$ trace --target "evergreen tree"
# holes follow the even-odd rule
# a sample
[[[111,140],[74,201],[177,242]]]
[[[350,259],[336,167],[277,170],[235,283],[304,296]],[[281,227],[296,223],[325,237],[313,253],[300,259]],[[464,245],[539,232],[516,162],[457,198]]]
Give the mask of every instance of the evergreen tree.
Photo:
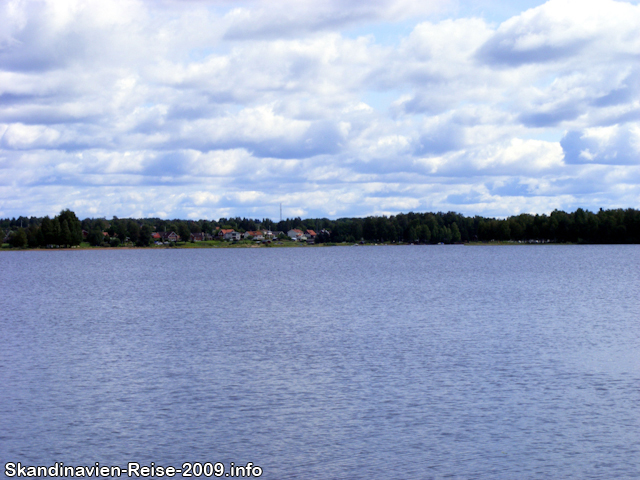
[[[37,243],[38,246],[46,246],[46,241],[42,226],[38,228],[36,233]],[[43,222],[44,224],[44,219]]]
[[[59,244],[61,245],[68,246],[72,245],[73,239],[71,231],[66,220],[62,220],[60,227],[60,231]]]
[[[40,241],[41,241],[40,245],[44,246],[55,243],[55,236],[53,224],[52,220],[47,216],[42,219],[40,231],[41,229]]]
[[[138,246],[147,246],[151,243],[153,230],[151,226],[145,223],[140,230],[140,234],[137,243]]]
[[[31,248],[37,248],[39,245],[38,233],[41,229],[35,226],[33,226],[28,228],[26,232],[28,245]]]
[[[59,245],[61,244],[61,226],[58,218],[54,217],[52,221],[52,228],[51,230],[52,232],[51,237],[49,242],[48,240],[48,244]]]
[[[82,240],[82,227],[81,223],[75,214],[75,213],[68,209],[65,209],[59,214],[58,219],[62,229],[62,223],[66,221],[69,234],[66,238],[66,244],[71,246],[80,244]]]

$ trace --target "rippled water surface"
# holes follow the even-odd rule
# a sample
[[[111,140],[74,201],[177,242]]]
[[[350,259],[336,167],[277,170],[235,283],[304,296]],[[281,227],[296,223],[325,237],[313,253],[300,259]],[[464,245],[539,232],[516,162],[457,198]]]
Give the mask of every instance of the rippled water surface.
[[[128,461],[178,467],[184,462],[251,462],[262,467],[265,479],[485,479],[640,478],[640,248],[633,246],[541,246],[503,247],[409,246],[405,247],[7,252],[0,253],[0,461],[34,465],[92,465],[126,465]]]

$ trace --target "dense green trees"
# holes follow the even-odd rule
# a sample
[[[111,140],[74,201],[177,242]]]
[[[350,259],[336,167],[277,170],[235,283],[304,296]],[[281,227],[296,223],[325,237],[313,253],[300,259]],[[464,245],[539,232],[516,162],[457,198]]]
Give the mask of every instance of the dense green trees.
[[[104,243],[105,237],[102,230],[99,225],[94,225],[87,236],[87,241],[93,246],[99,246]]]
[[[18,248],[22,248],[27,246],[27,236],[25,230],[21,228],[11,234],[9,238],[9,244],[13,247]]]
[[[505,219],[497,219],[478,217],[466,217],[455,212],[439,213],[411,213],[392,216],[368,217],[364,219],[346,218],[331,221],[324,219],[304,220],[303,225],[307,225],[312,222],[322,225],[315,230],[323,228],[331,231],[329,239],[323,235],[316,241],[325,242],[342,242],[351,237],[371,242],[416,241],[424,243],[444,243],[478,241],[540,241],[586,243],[640,243],[640,211],[632,209],[602,210],[596,213],[579,209],[572,213],[568,213],[556,210],[549,215],[537,215],[523,214]]]
[[[138,240],[136,244],[139,246],[147,246],[151,243],[153,231],[153,227],[148,224],[144,224],[140,229],[140,234]]]
[[[141,232],[140,226],[136,221],[132,220],[128,220],[127,225],[127,233],[126,237],[128,237],[131,242],[135,244],[137,243],[140,237],[140,230]]]
[[[17,230],[12,234],[11,238],[15,238],[16,246],[24,246],[28,245],[33,248],[41,246],[53,245],[64,246],[75,246],[80,244],[82,240],[82,230],[81,223],[73,212],[67,209],[62,211],[59,215],[51,219],[47,216],[38,220],[33,217],[27,222],[28,226],[26,230],[21,228]],[[0,224],[5,224],[8,220],[0,220]],[[11,221],[9,221],[9,227],[11,227]]]
[[[178,226],[178,231],[176,232],[180,237],[180,239],[184,242],[188,242],[190,239],[191,232],[189,227],[186,222],[181,222]]]
[[[82,241],[83,237],[81,223],[74,213],[68,209],[64,209],[57,218],[60,223],[61,233],[60,244],[71,246],[79,245]]]

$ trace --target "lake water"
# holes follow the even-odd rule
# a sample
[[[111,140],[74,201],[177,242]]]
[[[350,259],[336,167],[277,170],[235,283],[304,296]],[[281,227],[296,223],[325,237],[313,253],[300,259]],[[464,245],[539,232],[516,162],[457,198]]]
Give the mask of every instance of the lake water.
[[[129,462],[179,467],[187,461],[261,466],[263,479],[607,479],[640,478],[640,246],[551,246],[502,247],[431,246],[274,249],[133,250],[1,252],[0,258],[0,461],[29,465],[125,465]]]

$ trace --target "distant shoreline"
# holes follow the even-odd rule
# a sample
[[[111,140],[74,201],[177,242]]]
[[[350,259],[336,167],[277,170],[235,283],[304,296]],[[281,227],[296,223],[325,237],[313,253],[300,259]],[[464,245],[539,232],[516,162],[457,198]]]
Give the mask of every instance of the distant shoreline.
[[[271,241],[282,247],[299,247],[299,243],[347,245],[358,242],[390,244],[464,244],[476,246],[530,244],[640,244],[640,210],[630,209],[600,210],[596,213],[578,209],[573,214],[555,210],[549,215],[520,214],[503,219],[464,216],[455,212],[417,213],[335,219],[319,218],[303,219],[299,217],[275,222],[269,219],[221,218],[217,220],[165,220],[158,218],[128,219],[113,217],[110,221],[103,218],[86,218],[80,221],[74,212],[66,208],[53,218],[22,217],[0,219],[0,235],[4,234],[4,241],[16,248],[45,248],[49,245],[97,246],[111,248],[121,245],[149,246],[158,243],[175,245],[178,241],[182,244],[178,248],[204,248],[203,242],[219,248],[241,248],[235,245],[220,245],[220,241],[231,241],[253,246],[256,240]],[[184,241],[196,241],[199,245],[183,245]]]

